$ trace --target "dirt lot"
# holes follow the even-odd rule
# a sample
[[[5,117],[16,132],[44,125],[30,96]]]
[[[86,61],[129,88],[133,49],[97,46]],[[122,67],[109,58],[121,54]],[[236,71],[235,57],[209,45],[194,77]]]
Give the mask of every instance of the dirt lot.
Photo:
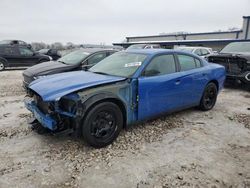
[[[21,75],[22,71],[18,70],[0,72],[0,187],[80,187],[179,187],[250,187],[250,93],[239,89],[225,89],[219,96],[217,104],[213,110],[208,112],[202,112],[195,109],[190,109],[136,126],[126,131],[122,131],[117,141],[109,147],[97,150],[89,147],[81,140],[68,135],[55,136],[51,135],[39,135],[30,129],[27,122],[30,114],[23,106],[24,93],[21,86]]]

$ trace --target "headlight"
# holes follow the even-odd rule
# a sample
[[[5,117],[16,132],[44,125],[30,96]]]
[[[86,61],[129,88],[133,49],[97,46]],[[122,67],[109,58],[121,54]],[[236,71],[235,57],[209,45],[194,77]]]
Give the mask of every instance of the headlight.
[[[37,79],[38,79],[46,77],[48,75],[42,75],[40,76],[34,76],[35,81]]]

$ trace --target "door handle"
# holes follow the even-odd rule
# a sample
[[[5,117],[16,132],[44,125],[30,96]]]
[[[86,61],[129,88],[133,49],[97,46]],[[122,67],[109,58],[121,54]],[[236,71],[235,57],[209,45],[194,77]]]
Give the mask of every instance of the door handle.
[[[180,80],[176,80],[175,83],[175,85],[179,85],[181,81]]]

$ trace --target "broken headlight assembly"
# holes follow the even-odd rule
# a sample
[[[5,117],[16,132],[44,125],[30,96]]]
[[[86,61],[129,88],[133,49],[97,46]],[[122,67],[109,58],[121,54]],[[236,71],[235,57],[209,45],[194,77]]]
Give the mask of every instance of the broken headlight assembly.
[[[59,108],[63,111],[73,114],[75,114],[77,110],[77,107],[79,99],[79,95],[78,95],[74,93],[75,94],[70,94],[63,97],[58,101],[59,103]]]

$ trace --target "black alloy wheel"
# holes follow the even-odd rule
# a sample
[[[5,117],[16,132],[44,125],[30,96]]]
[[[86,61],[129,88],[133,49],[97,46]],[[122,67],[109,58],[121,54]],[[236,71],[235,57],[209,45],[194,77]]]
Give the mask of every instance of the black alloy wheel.
[[[120,132],[123,126],[123,116],[121,111],[119,107],[115,104],[111,102],[104,102],[99,104],[98,104],[91,109],[88,113],[84,121],[82,128],[82,134],[85,141],[90,145],[96,148],[99,148],[104,147],[110,144],[116,139]]]
[[[210,82],[206,87],[203,94],[200,104],[200,109],[205,111],[210,110],[214,107],[215,104],[217,99],[217,95],[218,93],[216,84],[212,82]]]

